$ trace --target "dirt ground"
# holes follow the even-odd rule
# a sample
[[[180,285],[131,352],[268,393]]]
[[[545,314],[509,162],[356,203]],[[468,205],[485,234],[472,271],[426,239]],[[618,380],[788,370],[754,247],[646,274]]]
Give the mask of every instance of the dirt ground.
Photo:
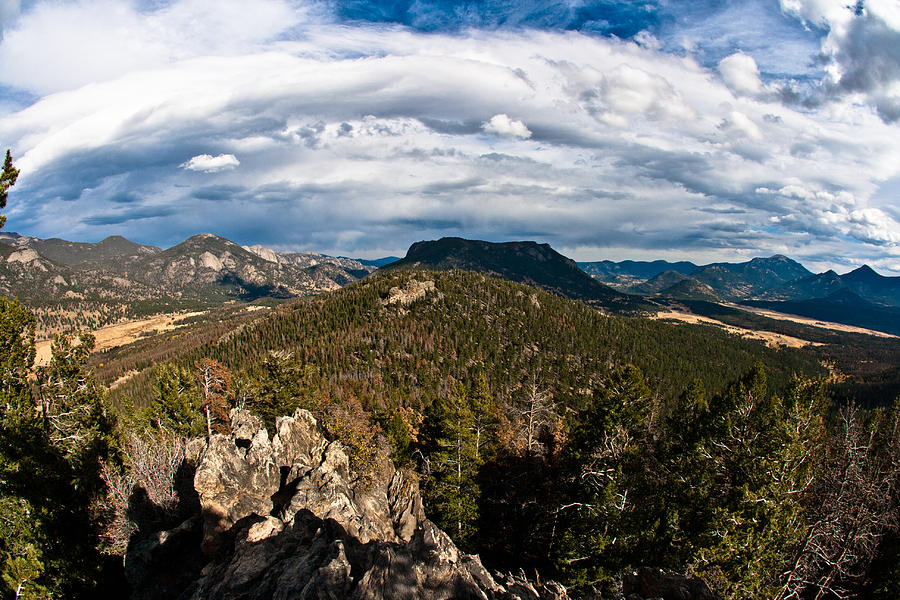
[[[95,351],[101,351],[131,343],[146,335],[172,330],[177,327],[175,321],[189,317],[204,314],[203,312],[178,312],[164,315],[158,315],[150,318],[112,325],[93,331],[96,343]],[[35,362],[36,366],[44,366],[50,363],[52,340],[38,341],[36,345],[37,355]]]

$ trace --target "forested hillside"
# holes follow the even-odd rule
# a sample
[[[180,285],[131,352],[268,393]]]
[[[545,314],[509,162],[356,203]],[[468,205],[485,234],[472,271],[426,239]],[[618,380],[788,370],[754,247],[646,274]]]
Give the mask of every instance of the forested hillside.
[[[187,365],[207,355],[235,370],[256,369],[270,351],[288,352],[316,371],[324,384],[364,391],[376,405],[407,404],[422,406],[451,387],[454,381],[485,375],[495,395],[511,399],[527,380],[538,378],[561,400],[576,407],[589,393],[590,386],[614,367],[631,363],[643,369],[654,392],[663,397],[676,396],[698,378],[708,390],[717,391],[761,360],[776,386],[785,386],[793,373],[821,376],[825,371],[809,354],[793,349],[774,349],[704,326],[678,325],[649,320],[605,316],[583,304],[525,286],[469,272],[410,272],[384,274],[323,296],[302,300],[278,309],[265,318],[186,352],[181,360]],[[403,287],[411,280],[433,280],[436,289],[410,305],[383,303],[392,287]],[[140,378],[119,393],[143,400]],[[111,379],[132,368],[126,356]],[[116,362],[104,360],[110,368]]]

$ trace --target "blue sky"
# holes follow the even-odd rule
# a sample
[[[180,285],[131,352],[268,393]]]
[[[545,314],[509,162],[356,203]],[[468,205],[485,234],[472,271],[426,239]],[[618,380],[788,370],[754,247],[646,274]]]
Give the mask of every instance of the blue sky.
[[[701,262],[785,253],[814,269],[836,268],[840,273],[867,262],[885,274],[900,275],[900,8],[896,0],[872,0],[848,7],[846,0],[704,0],[508,2],[209,0],[130,2],[107,0],[0,0],[0,146],[11,148],[22,175],[10,198],[6,231],[94,242],[112,233],[164,247],[206,230],[245,244],[369,257],[402,253],[414,241],[452,235],[493,240],[537,239],[577,259],[688,259]]]

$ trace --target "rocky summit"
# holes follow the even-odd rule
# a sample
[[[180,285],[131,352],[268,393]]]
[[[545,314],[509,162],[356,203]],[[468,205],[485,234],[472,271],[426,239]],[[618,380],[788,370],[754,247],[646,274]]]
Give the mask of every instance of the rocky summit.
[[[381,459],[374,478],[359,479],[350,471],[347,453],[339,441],[328,442],[312,413],[299,409],[290,417],[279,417],[271,440],[260,419],[242,410],[231,411],[231,435],[214,434],[204,448],[185,459],[194,472],[192,490],[200,510],[172,530],[143,533],[133,540],[126,556],[126,569],[134,598],[226,599],[314,598],[407,599],[563,600],[568,597],[563,586],[550,582],[535,585],[521,573],[492,575],[476,556],[462,553],[446,534],[425,517],[416,481],[394,467],[389,459]]]

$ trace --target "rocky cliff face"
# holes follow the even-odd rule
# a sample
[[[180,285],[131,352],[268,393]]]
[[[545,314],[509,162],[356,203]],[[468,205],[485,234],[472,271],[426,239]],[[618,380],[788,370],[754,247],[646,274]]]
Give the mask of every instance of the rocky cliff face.
[[[144,534],[130,544],[125,566],[136,598],[235,599],[305,598],[404,599],[564,600],[567,592],[558,584],[532,585],[521,575],[491,575],[476,557],[460,552],[449,537],[425,517],[416,482],[382,459],[373,478],[359,480],[350,472],[347,454],[339,442],[327,442],[311,413],[301,410],[277,421],[275,436],[270,439],[260,420],[244,411],[232,411],[232,435],[214,435],[195,461],[194,487],[201,511],[172,530]]]

